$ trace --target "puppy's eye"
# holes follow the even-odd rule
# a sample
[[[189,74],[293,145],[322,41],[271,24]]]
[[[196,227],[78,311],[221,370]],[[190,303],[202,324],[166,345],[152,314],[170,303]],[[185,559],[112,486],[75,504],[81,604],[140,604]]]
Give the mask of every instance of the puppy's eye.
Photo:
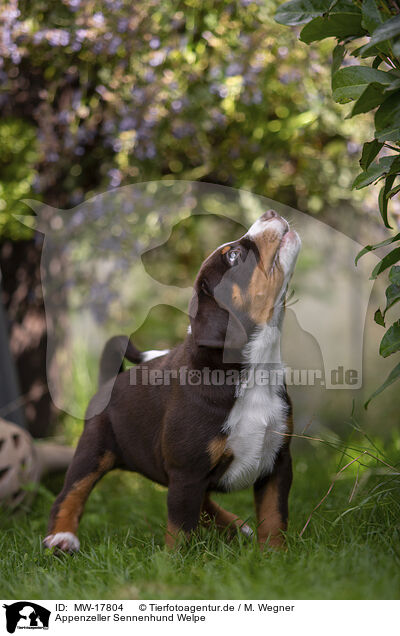
[[[241,253],[239,248],[233,248],[227,252],[225,256],[227,261],[230,266],[232,266],[236,265],[239,259]]]

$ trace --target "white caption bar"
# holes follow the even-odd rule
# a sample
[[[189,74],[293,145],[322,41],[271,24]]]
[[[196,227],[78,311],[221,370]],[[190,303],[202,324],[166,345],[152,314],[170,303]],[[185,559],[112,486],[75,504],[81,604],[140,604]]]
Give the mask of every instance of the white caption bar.
[[[192,630],[199,634],[208,633],[210,629],[219,629],[221,634],[229,631],[230,636],[238,634],[253,633],[257,630],[280,630],[292,630],[293,634],[336,636],[345,628],[345,633],[357,632],[367,636],[385,632],[390,633],[398,620],[400,601],[311,601],[301,600],[289,601],[257,600],[235,601],[229,600],[185,601],[126,600],[116,601],[44,600],[36,601],[0,600],[1,617],[0,621],[1,633],[11,633],[28,636],[30,630],[35,630],[37,636],[42,632],[49,634],[70,634],[72,630],[84,634],[109,634],[111,628],[115,634],[146,634],[158,632],[164,636],[172,636]]]

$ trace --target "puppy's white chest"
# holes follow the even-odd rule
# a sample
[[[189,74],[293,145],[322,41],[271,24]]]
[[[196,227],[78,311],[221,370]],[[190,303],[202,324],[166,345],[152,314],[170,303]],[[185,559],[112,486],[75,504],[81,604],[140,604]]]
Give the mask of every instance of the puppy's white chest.
[[[238,398],[224,426],[224,431],[228,433],[227,446],[233,453],[233,459],[220,481],[221,486],[229,490],[241,489],[249,487],[260,477],[271,472],[273,468],[276,456],[284,441],[287,430],[287,405],[277,390],[265,386],[256,386],[245,389],[244,393]]]

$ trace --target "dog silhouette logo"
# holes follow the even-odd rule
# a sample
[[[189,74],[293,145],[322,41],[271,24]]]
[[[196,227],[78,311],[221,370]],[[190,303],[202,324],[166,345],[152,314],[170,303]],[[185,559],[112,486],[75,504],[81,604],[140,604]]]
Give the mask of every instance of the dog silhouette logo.
[[[6,625],[8,633],[13,634],[17,628],[20,629],[48,629],[49,619],[51,612],[45,608],[37,604],[30,601],[21,601],[9,605],[5,604],[3,606],[6,611]]]

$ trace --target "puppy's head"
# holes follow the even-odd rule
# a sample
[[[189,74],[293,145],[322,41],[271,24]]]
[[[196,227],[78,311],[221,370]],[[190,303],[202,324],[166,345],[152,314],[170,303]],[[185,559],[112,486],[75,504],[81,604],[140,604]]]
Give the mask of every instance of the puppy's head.
[[[290,230],[288,222],[271,209],[258,219],[244,236],[237,240],[219,247],[202,264],[194,285],[194,293],[190,304],[191,328],[194,341],[198,346],[225,349],[242,349],[256,329],[270,323],[278,326],[283,309],[284,298],[288,283],[293,272],[300,245],[300,240],[296,232]]]

